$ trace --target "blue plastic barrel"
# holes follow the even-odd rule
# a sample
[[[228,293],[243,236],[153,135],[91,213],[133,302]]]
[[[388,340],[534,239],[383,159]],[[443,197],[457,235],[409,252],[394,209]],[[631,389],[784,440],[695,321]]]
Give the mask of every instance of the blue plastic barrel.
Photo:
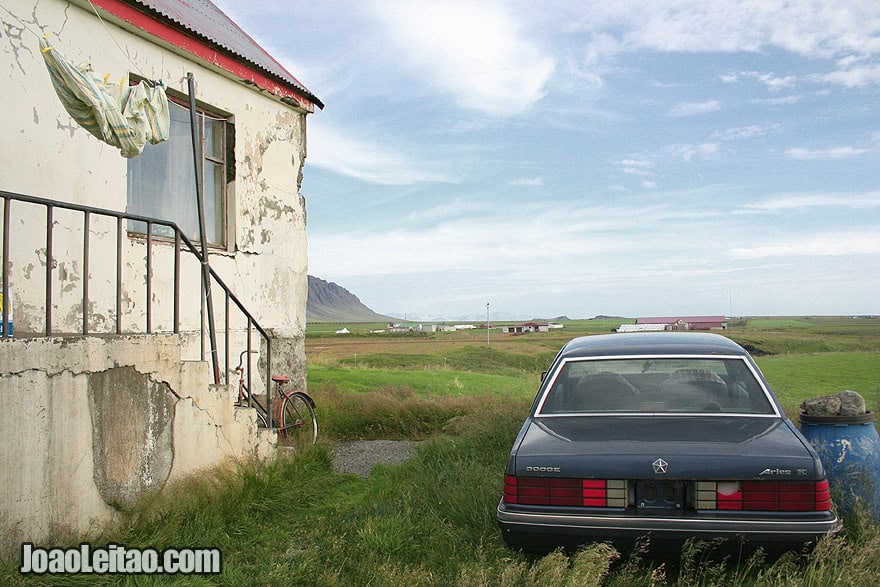
[[[845,515],[851,513],[858,501],[873,512],[875,519],[880,519],[880,437],[874,424],[875,418],[873,413],[851,416],[814,416],[801,413],[799,419],[801,433],[815,449],[825,470],[832,488],[832,494],[839,513]]]

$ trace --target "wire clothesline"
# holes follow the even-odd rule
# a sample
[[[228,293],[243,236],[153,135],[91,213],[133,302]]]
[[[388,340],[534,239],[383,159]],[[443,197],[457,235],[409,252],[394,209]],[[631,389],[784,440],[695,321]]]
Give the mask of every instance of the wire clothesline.
[[[131,56],[129,52],[121,46],[105,21],[91,0],[87,0],[95,15],[107,34],[119,51],[126,59],[140,78],[152,86],[162,81],[153,79],[144,72]],[[35,30],[4,6],[0,5],[0,8],[19,23],[22,28],[38,39],[47,38],[47,34],[41,31]],[[213,116],[204,111],[199,111],[205,118],[214,121],[223,122],[227,120],[225,117]],[[169,100],[170,104],[184,108],[173,101]],[[181,76],[180,81],[185,82],[187,76]],[[164,71],[164,65],[159,69]],[[163,52],[163,63],[164,61],[164,50]],[[107,74],[107,78],[111,74]]]
[[[112,33],[104,20],[99,13],[97,9],[91,1],[92,0],[87,0],[94,13],[110,38],[120,51],[134,68],[144,79],[150,79],[139,67],[131,57],[131,56],[127,50],[123,49]]]
[[[129,52],[122,47],[117,40],[91,0],[87,0],[95,15],[109,37],[120,52],[126,59],[136,72],[143,78],[148,81],[151,79],[139,66],[131,56]],[[5,13],[17,21],[22,28],[39,40],[48,37],[47,32],[34,30],[30,23],[25,22],[9,9],[7,7],[0,5]]]

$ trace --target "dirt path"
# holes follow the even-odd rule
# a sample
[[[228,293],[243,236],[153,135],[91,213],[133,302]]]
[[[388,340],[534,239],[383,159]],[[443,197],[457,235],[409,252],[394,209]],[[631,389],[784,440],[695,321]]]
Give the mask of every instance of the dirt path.
[[[378,464],[397,465],[416,455],[419,442],[415,441],[381,440],[373,440],[371,441],[344,441],[336,442],[333,449],[334,465],[334,471],[341,473],[352,473],[366,478],[374,466]]]

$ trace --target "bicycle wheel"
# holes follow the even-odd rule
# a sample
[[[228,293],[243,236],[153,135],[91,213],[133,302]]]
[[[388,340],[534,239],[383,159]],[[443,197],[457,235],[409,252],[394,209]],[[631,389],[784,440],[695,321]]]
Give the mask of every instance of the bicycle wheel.
[[[298,449],[304,449],[313,445],[317,438],[317,421],[312,400],[305,393],[295,392],[284,397],[281,409],[281,419],[279,423],[279,439],[284,444]]]

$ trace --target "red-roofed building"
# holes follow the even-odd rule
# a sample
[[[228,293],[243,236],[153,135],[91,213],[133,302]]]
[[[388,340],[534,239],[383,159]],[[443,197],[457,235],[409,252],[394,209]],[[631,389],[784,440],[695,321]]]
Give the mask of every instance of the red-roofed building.
[[[652,325],[661,324],[666,326],[665,330],[694,330],[727,329],[727,319],[723,316],[674,316],[670,317],[641,317],[636,319],[636,325]]]

